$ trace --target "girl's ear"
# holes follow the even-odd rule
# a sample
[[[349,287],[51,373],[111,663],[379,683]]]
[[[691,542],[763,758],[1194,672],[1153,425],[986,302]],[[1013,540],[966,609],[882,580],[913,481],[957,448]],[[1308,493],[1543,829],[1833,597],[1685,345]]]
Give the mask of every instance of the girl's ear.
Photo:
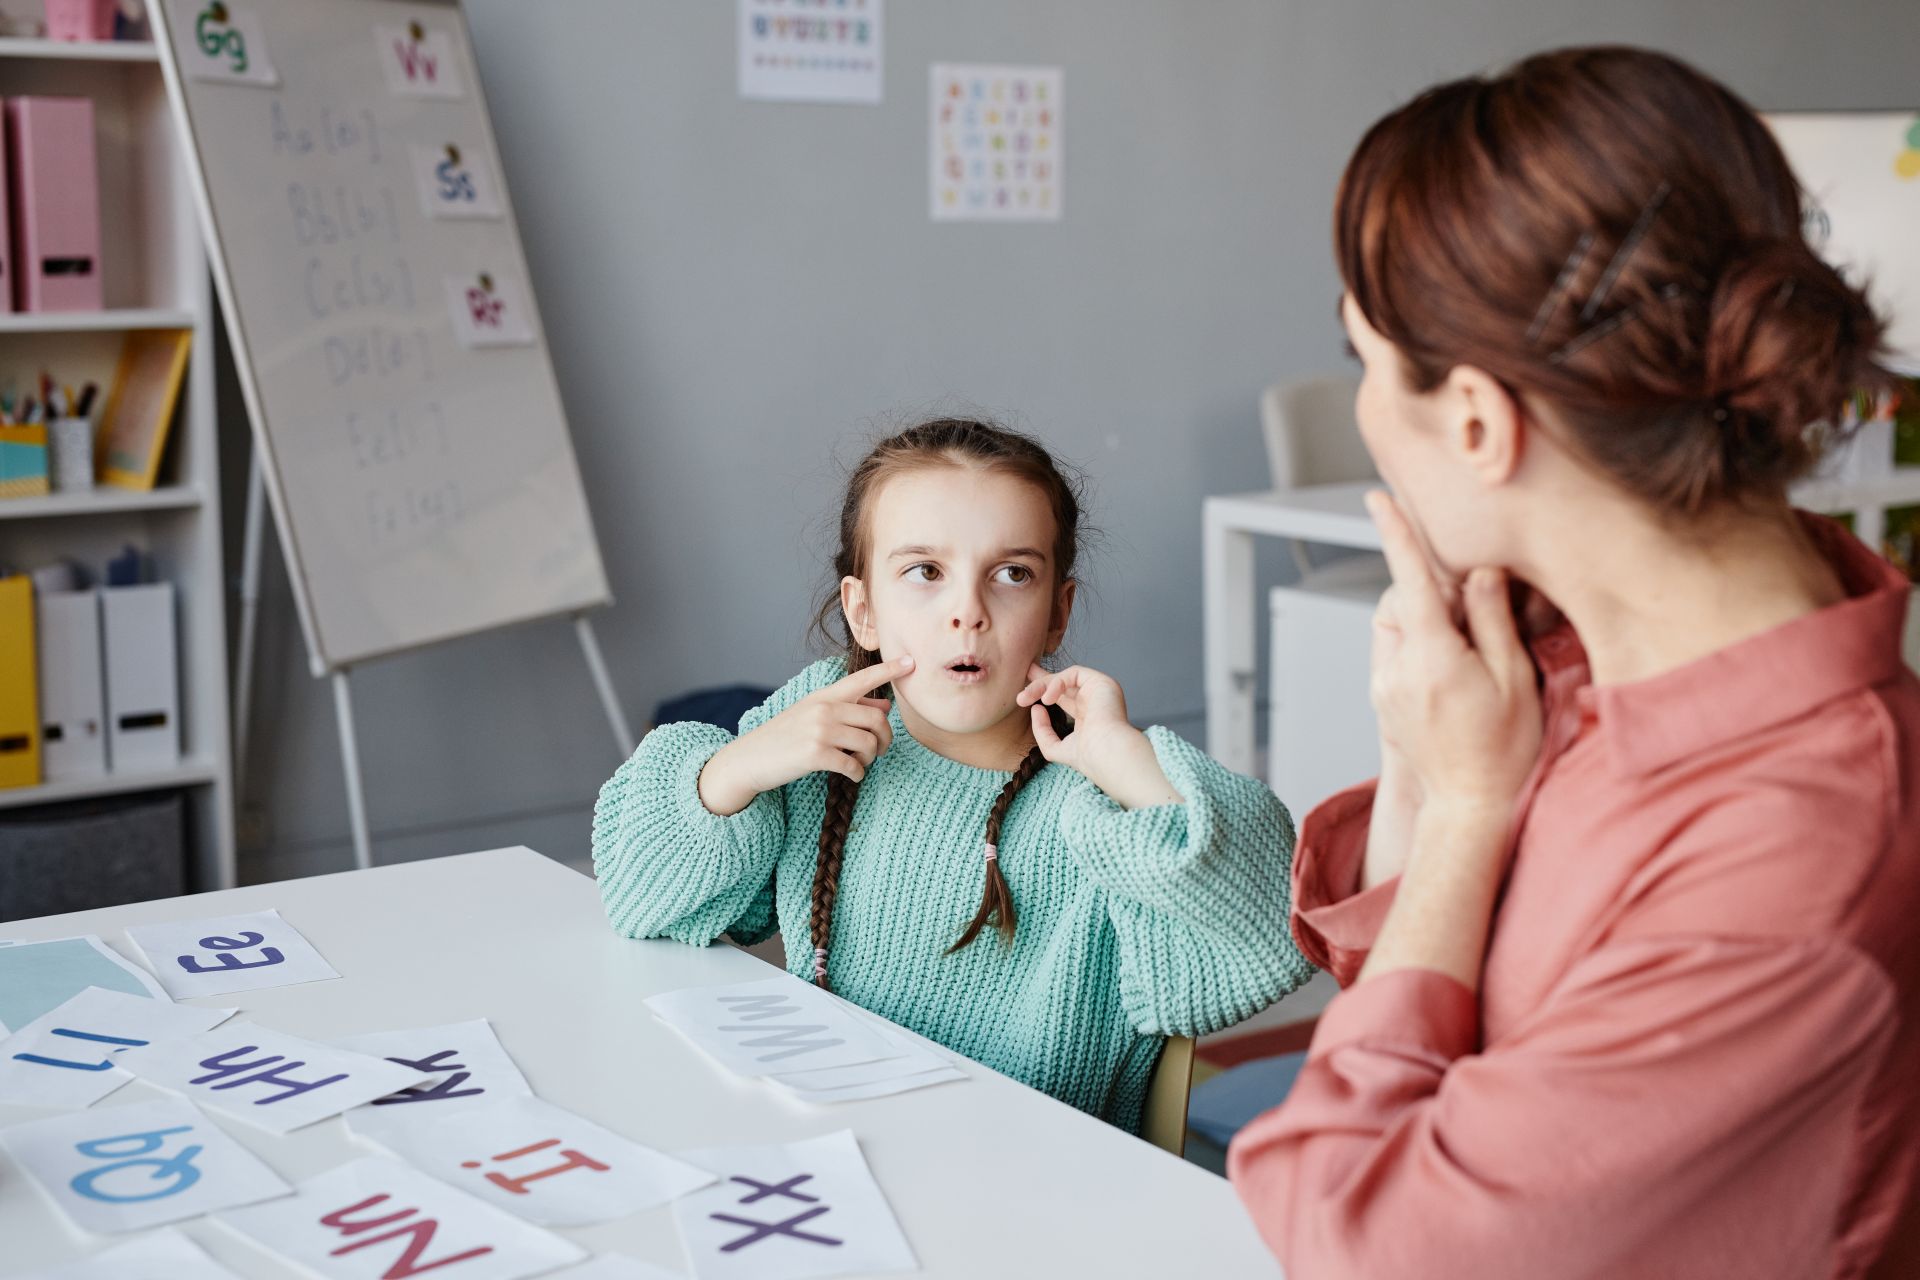
[[[855,576],[846,576],[840,582],[840,598],[842,611],[852,637],[861,648],[873,651],[878,651],[877,627],[874,621],[864,582]]]
[[[1076,593],[1077,581],[1069,578],[1057,591],[1042,656],[1049,655],[1060,647],[1067,629]]]

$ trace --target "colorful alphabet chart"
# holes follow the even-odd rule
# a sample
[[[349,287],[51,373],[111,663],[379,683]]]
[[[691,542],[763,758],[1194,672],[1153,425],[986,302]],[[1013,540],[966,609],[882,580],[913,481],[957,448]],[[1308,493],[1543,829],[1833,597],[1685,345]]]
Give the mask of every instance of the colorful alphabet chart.
[[[777,101],[874,104],[882,101],[882,0],[739,0],[739,92],[742,98]]]
[[[585,1249],[500,1211],[391,1159],[366,1157],[337,1167],[301,1184],[292,1197],[221,1215],[220,1222],[260,1245],[329,1280],[376,1280],[432,1273],[438,1280],[519,1280],[586,1258]]]
[[[934,220],[1053,221],[1061,218],[1063,73],[1060,68],[934,64],[931,69],[931,215]]]
[[[389,90],[395,97],[432,99],[458,99],[464,96],[458,51],[458,35],[452,27],[417,18],[404,26],[379,25],[375,29],[375,46]]]
[[[687,1160],[713,1171],[722,1181],[674,1203],[674,1214],[687,1252],[699,1280],[789,1280],[863,1273],[917,1271],[917,1260],[869,1169],[850,1129],[795,1143],[710,1149],[684,1153]]]
[[[139,1077],[278,1135],[341,1113],[366,1101],[431,1080],[431,1075],[379,1058],[346,1051],[243,1021],[192,1038],[127,1051],[119,1063]]]
[[[74,1262],[27,1274],[18,1280],[216,1280],[241,1280],[237,1275],[214,1260],[191,1239],[176,1229],[163,1228]]]
[[[369,1033],[333,1040],[334,1047],[383,1059],[430,1075],[430,1081],[375,1099],[348,1112],[347,1122],[354,1135],[385,1143],[384,1134],[398,1127],[431,1122],[452,1113],[512,1097],[531,1096],[530,1086],[484,1018],[436,1027]]]
[[[0,1143],[67,1218],[83,1231],[115,1233],[175,1222],[288,1194],[290,1187],[190,1102],[169,1098],[133,1104],[96,1108],[14,1126],[0,1132]]]
[[[275,910],[194,921],[177,921],[129,927],[127,932],[173,998],[180,999],[278,987],[340,977],[312,945]]]
[[[381,1142],[396,1154],[426,1172],[486,1202],[544,1226],[579,1226],[608,1221],[657,1206],[715,1181],[712,1174],[626,1138],[573,1113],[533,1097],[510,1098],[420,1124],[390,1130]]]
[[[31,1022],[0,1043],[0,1103],[69,1109],[88,1107],[134,1077],[117,1065],[118,1054],[154,1043],[190,1038],[214,1027],[234,1013],[233,1009],[191,1007],[91,986],[56,1009]]]
[[[168,993],[142,968],[119,955],[94,934],[77,937],[20,943],[0,950],[0,1035],[27,1025],[93,986],[151,999],[168,1000]]]
[[[652,1012],[728,1069],[749,1077],[809,1068],[841,1067],[898,1056],[896,1047],[830,995],[786,975],[771,979],[721,987],[691,988],[659,994],[643,1001]]]
[[[193,37],[191,47],[182,46],[182,66],[193,79],[272,88],[279,83],[259,17],[250,7],[221,0],[173,0],[171,7],[176,22]]]

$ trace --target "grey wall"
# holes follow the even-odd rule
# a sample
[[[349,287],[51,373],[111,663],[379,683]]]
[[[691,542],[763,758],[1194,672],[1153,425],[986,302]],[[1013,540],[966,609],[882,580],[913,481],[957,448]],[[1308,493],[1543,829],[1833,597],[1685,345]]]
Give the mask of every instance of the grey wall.
[[[1434,0],[1418,5],[1359,0],[891,0],[886,11],[886,103],[878,107],[749,104],[736,97],[732,0],[467,0],[477,53],[618,604],[598,622],[617,686],[637,724],[661,697],[709,683],[782,680],[798,667],[840,467],[886,416],[959,396],[1030,428],[1092,474],[1094,518],[1106,534],[1071,648],[1122,679],[1137,717],[1202,735],[1199,503],[1202,494],[1265,487],[1254,400],[1268,381],[1339,364],[1327,222],[1338,170],[1366,124],[1425,85],[1561,44],[1625,40],[1691,58],[1763,108],[1917,107],[1920,6],[1909,0],[1720,0]],[[569,630],[557,624],[497,634],[378,664],[355,676],[361,741],[380,856],[395,859],[524,841],[559,857],[585,856],[591,796],[617,761]],[[927,217],[927,66],[937,59],[1065,66],[1065,220],[1053,225],[932,224]],[[312,873],[347,866],[345,810],[329,694],[305,669],[286,579],[275,561],[268,577],[249,803],[241,816],[249,879]]]

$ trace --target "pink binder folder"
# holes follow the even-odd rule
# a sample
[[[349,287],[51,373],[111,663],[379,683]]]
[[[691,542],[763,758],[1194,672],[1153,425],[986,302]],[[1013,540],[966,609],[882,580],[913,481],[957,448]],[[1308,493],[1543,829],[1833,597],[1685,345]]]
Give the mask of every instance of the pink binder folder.
[[[97,310],[103,308],[99,198],[92,102],[86,98],[16,97],[7,101],[8,156],[13,215],[12,259],[15,304],[24,311]]]
[[[13,296],[14,292],[12,261],[12,240],[9,217],[11,207],[9,150],[7,144],[8,129],[0,126],[0,314],[11,313],[14,308]]]

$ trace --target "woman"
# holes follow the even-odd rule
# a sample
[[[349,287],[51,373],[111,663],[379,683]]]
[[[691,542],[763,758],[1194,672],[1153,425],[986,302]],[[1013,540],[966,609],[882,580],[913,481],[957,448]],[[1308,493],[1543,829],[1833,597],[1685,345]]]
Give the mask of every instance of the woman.
[[[1743,101],[1688,66],[1646,51],[1596,47],[1535,56],[1500,76],[1441,85],[1373,126],[1347,167],[1335,214],[1344,324],[1365,369],[1356,414],[1392,496],[1372,498],[1395,582],[1376,616],[1373,695],[1382,730],[1382,778],[1324,803],[1304,824],[1293,870],[1296,939],[1347,988],[1326,1011],[1293,1094],[1235,1141],[1229,1167],[1240,1194],[1293,1278],[1831,1277],[1920,1275],[1920,1251],[1897,1225],[1914,1192],[1920,1137],[1920,688],[1899,658],[1908,584],[1835,523],[1791,510],[1785,490],[1813,461],[1807,424],[1833,418],[1850,392],[1886,385],[1875,356],[1883,327],[1861,294],[1807,249],[1797,188],[1777,144]]]

